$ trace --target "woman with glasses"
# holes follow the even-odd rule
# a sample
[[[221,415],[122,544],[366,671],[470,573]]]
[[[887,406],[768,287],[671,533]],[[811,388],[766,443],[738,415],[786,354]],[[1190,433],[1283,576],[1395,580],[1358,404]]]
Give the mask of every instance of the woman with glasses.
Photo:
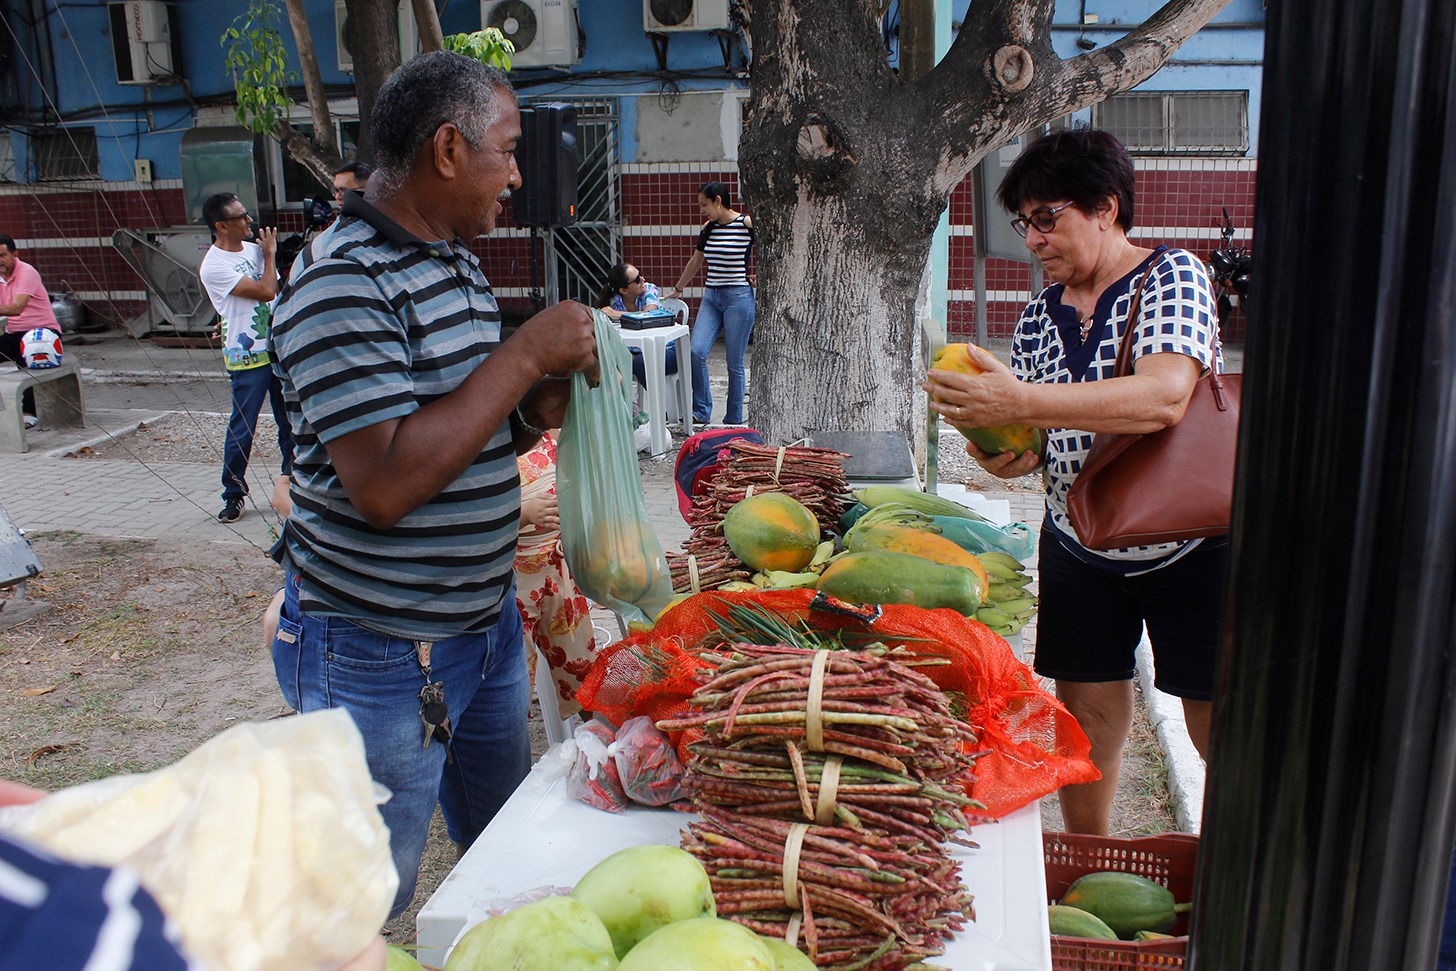
[[[1039,594],[1035,670],[1056,681],[1059,696],[1087,732],[1102,780],[1063,788],[1059,794],[1068,831],[1107,834],[1123,749],[1134,715],[1134,657],[1145,625],[1153,647],[1157,687],[1182,699],[1188,731],[1199,753],[1206,756],[1227,540],[1207,539],[1115,550],[1092,550],[1080,543],[1067,515],[1067,496],[1097,432],[1151,433],[1178,423],[1201,374],[1221,366],[1214,298],[1202,261],[1187,251],[1132,242],[1135,172],[1125,147],[1104,131],[1076,129],[1054,132],[1033,142],[1008,170],[997,197],[1052,281],[1022,312],[1014,334],[1010,369],[980,348],[971,352],[987,371],[976,377],[932,370],[924,387],[937,399],[930,407],[965,427],[1024,423],[1044,430],[1046,510],[1039,547]],[[1005,479],[1026,475],[1043,462],[1033,453],[992,455],[968,443],[967,452],[986,470]],[[1113,379],[1120,340],[1133,327],[1133,373]],[[1136,320],[1127,320],[1135,291],[1141,293]]]
[[[662,299],[658,287],[646,280],[636,266],[626,263],[617,263],[609,271],[607,283],[598,294],[595,305],[615,321],[619,321],[623,313],[648,311],[660,308]],[[639,348],[631,347],[633,374],[638,384],[645,387],[646,381],[644,356]],[[667,347],[665,373],[672,374],[677,373],[676,342]]]

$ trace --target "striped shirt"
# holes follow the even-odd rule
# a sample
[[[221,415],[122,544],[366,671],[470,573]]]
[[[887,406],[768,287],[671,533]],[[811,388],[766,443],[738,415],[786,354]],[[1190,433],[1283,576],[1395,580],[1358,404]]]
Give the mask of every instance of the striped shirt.
[[[439,494],[385,531],[369,525],[351,502],[326,451],[330,441],[378,423],[403,417],[456,389],[501,342],[501,314],[478,262],[462,242],[427,242],[412,235],[353,192],[346,194],[342,215],[297,261],[275,314],[270,343],[294,435],[293,510],[273,554],[284,566],[301,574],[300,605],[308,613],[342,617],[364,627],[405,638],[431,640],[490,629],[511,583],[519,513],[519,482],[509,423],[501,425],[471,466]]]
[[[5,835],[0,838],[0,971],[32,971],[39,968],[66,971],[202,971],[180,953],[176,931],[131,871],[68,863]]]
[[[704,226],[699,235],[696,248],[704,253],[704,259],[707,269],[706,287],[748,286],[748,261],[754,242],[754,232],[747,222],[748,216],[741,214],[725,225],[710,219]]]
[[[1108,286],[1095,307],[1093,324],[1086,341],[1081,340],[1078,314],[1072,306],[1061,304],[1062,284],[1049,286],[1023,310],[1013,341],[1011,369],[1019,378],[1034,383],[1064,383],[1111,379],[1134,292],[1150,262],[1155,266],[1142,295],[1132,350],[1133,366],[1141,355],[1179,352],[1195,359],[1206,369],[1223,370],[1215,305],[1204,264],[1188,251],[1160,247],[1128,275]],[[1128,576],[1170,562],[1198,544],[1199,540],[1107,551],[1092,551],[1079,544],[1067,513],[1067,496],[1091,446],[1094,434],[1074,428],[1046,429],[1047,523],[1067,548],[1085,562]]]

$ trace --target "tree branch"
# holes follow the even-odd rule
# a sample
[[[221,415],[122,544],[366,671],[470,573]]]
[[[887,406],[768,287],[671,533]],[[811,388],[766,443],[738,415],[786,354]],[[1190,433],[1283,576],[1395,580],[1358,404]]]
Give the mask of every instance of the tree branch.
[[[440,51],[444,49],[443,35],[434,0],[412,0],[414,14],[422,52]]]
[[[1060,62],[1050,74],[1047,93],[1055,102],[1065,105],[1064,111],[1075,111],[1132,88],[1156,72],[1177,49],[1227,5],[1231,0],[1172,0],[1141,25],[1118,40],[1097,50]]]
[[[333,124],[304,5],[303,0],[285,0],[290,23],[300,62],[306,94],[314,127],[314,141],[322,153],[336,157],[339,152]]]

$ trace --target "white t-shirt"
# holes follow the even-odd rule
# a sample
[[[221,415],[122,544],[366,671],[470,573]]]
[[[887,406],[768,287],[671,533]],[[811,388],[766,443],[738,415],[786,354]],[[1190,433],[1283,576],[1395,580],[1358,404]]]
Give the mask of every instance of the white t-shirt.
[[[267,344],[273,304],[235,295],[231,292],[244,276],[261,281],[264,265],[261,248],[257,243],[244,241],[240,252],[229,252],[215,245],[210,246],[200,265],[199,276],[221,321],[224,360],[227,370],[246,370],[271,363]]]

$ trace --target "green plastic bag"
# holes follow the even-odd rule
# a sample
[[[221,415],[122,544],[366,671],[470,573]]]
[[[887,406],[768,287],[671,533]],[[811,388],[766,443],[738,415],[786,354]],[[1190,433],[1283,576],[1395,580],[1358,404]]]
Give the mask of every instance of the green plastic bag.
[[[630,354],[609,318],[598,309],[594,313],[601,382],[594,388],[582,372],[573,373],[571,398],[564,419],[557,453],[557,492],[563,550],[575,582],[588,599],[617,613],[624,621],[650,624],[673,597],[669,568],[660,543],[646,513],[633,432],[632,403],[634,390]]]

